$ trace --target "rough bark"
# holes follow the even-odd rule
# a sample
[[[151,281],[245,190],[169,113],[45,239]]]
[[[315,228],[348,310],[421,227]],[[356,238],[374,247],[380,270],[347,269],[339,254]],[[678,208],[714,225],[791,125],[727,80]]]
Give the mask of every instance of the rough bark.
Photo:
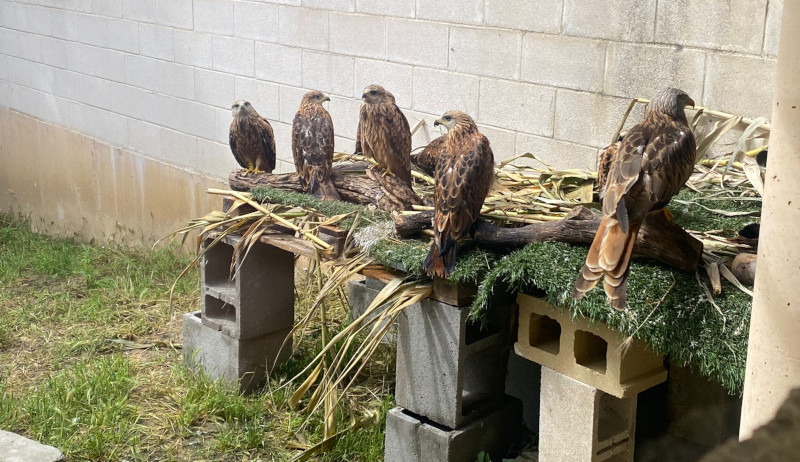
[[[343,201],[366,205],[374,205],[383,210],[390,211],[410,210],[413,205],[419,205],[423,203],[422,199],[410,188],[397,178],[390,175],[382,176],[382,171],[374,169],[366,169],[366,177],[362,176],[341,173],[341,169],[334,168],[332,172],[332,180]],[[233,170],[229,177],[229,185],[233,190],[246,191],[258,186],[266,186],[298,192],[304,192],[300,185],[297,173],[283,174],[254,174],[243,175],[244,170]],[[351,166],[346,170],[350,171],[355,167]]]
[[[551,241],[579,244],[591,244],[600,222],[600,215],[582,206],[578,206],[561,221],[531,224],[516,228],[506,228],[498,227],[484,220],[479,220],[474,229],[474,240],[481,244],[500,247],[521,247],[529,243]],[[701,242],[690,235],[677,224],[667,220],[662,213],[652,213],[647,218],[640,229],[633,253],[638,256],[652,258],[673,267],[689,272],[697,271],[703,247]],[[424,212],[416,215],[403,215],[395,218],[396,227],[399,235],[407,237],[421,230],[430,228],[433,212]]]

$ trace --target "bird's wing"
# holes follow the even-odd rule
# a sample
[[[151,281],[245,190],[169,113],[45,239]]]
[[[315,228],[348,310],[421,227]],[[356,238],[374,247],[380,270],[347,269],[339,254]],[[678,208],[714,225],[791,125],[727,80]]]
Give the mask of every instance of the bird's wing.
[[[302,189],[307,191],[308,187],[308,181],[305,164],[305,159],[303,155],[303,151],[305,144],[303,137],[303,132],[307,127],[306,120],[307,116],[302,107],[296,114],[293,120],[292,131],[292,150],[294,163],[296,171],[298,174]]]
[[[616,156],[612,159],[605,182],[602,210],[604,216],[614,216],[617,212],[619,205],[624,204],[623,200],[625,196],[638,181],[642,170],[642,158],[649,142],[653,126],[645,121],[633,127],[620,144]]]
[[[405,116],[399,108],[393,103],[384,103],[388,106],[384,112],[385,116],[384,120],[386,125],[388,145],[385,148],[388,155],[386,159],[387,165],[393,173],[399,178],[409,184],[411,183],[411,164],[410,160],[411,140],[410,126]]]
[[[480,210],[492,184],[493,178],[493,155],[487,139],[483,135],[470,138],[464,145],[458,147],[452,152],[447,152],[439,158],[436,170],[435,203],[435,231],[439,234],[447,234],[449,238],[457,240],[467,233],[480,215]]]
[[[670,120],[664,120],[654,127],[651,143],[647,146],[643,160],[642,169],[647,176],[644,191],[652,208],[663,207],[679,191],[693,172],[696,148],[694,135],[689,127]]]
[[[431,141],[421,152],[412,158],[413,163],[414,163],[427,174],[431,175],[435,174],[436,163],[444,148],[444,143],[446,135],[443,135]]]
[[[616,157],[620,145],[619,141],[606,147],[600,154],[598,158],[597,173],[597,187],[601,200],[604,196],[604,189],[605,185],[613,159]]]
[[[268,121],[262,117],[258,117],[257,123],[258,123],[260,130],[260,144],[262,152],[269,167],[268,172],[274,170],[276,163],[276,148],[273,129]]]
[[[229,145],[232,153],[238,164],[243,168],[247,168],[247,163],[245,159],[240,155],[237,145],[237,140],[239,136],[239,131],[238,126],[235,120],[231,124],[229,131]]]

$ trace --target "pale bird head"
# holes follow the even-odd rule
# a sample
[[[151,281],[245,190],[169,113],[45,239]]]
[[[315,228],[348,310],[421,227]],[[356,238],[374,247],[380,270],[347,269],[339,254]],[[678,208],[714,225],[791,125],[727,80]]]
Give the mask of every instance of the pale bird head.
[[[382,102],[385,96],[390,95],[393,102],[394,98],[387,90],[385,90],[382,86],[373,84],[365,87],[361,96],[363,101],[368,104],[378,104]]]
[[[245,117],[255,113],[255,109],[253,108],[250,102],[243,100],[239,100],[234,103],[231,108],[233,117]]]
[[[648,111],[656,111],[665,113],[674,117],[685,118],[684,108],[687,106],[695,106],[694,100],[686,93],[680,89],[672,88],[666,88],[655,94],[647,108]]]
[[[315,104],[322,104],[323,102],[330,101],[329,96],[319,91],[310,91],[303,95],[302,103]]]
[[[472,118],[467,114],[463,112],[455,110],[451,110],[444,113],[442,116],[435,120],[434,125],[435,126],[441,125],[445,127],[449,130],[453,128],[456,124],[467,124],[473,127],[475,124]]]

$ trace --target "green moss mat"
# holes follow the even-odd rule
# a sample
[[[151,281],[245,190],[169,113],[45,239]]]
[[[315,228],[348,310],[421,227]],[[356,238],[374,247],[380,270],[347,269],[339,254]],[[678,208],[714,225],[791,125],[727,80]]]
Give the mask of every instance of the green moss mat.
[[[456,283],[474,283],[480,287],[470,316],[477,321],[483,320],[491,305],[492,293],[543,290],[550,302],[573,313],[603,322],[627,335],[632,335],[645,341],[655,350],[669,355],[672,361],[697,365],[702,374],[718,381],[734,394],[742,391],[752,299],[732,285],[723,281],[723,293],[714,299],[725,317],[709,302],[694,276],[648,261],[639,260],[632,263],[628,289],[628,310],[620,313],[610,308],[600,287],[577,303],[571,298],[572,286],[585,259],[588,248],[561,243],[537,243],[509,253],[500,253],[466,245],[461,248],[456,268],[450,280]],[[718,229],[731,236],[747,224],[759,221],[757,216],[728,217],[705,209],[697,205],[673,202],[670,206],[677,222],[688,229],[703,230]],[[371,256],[379,263],[389,266],[402,265],[411,276],[424,277],[421,267],[431,241],[410,239],[399,242],[392,240],[381,241],[370,249]],[[302,194],[266,191],[261,189],[253,194],[261,198],[314,208],[325,214],[339,214],[360,209],[371,220],[387,219],[388,215],[352,204],[321,202]],[[738,212],[759,212],[761,202],[742,200],[703,200],[705,195],[685,189],[676,199],[696,202],[708,208]],[[702,269],[700,279],[709,284]]]

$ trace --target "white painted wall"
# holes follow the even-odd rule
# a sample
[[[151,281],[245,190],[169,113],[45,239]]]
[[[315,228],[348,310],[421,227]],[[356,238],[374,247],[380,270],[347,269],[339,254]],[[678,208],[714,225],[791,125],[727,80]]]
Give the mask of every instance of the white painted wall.
[[[260,0],[0,0],[0,104],[203,174],[224,179],[235,164],[226,145],[231,103],[236,99],[249,99],[261,114],[272,122],[277,138],[280,171],[291,171],[290,125],[302,94],[309,88],[330,92],[338,150],[352,150],[361,90],[367,83],[380,83],[393,92],[412,125],[422,117],[429,123],[447,109],[463,109],[475,118],[491,142],[498,160],[529,150],[561,167],[594,167],[596,148],[608,143],[630,97],[647,96],[666,85],[683,87],[699,104],[744,115],[770,115],[782,0]],[[430,127],[414,137],[418,146],[436,134]]]

